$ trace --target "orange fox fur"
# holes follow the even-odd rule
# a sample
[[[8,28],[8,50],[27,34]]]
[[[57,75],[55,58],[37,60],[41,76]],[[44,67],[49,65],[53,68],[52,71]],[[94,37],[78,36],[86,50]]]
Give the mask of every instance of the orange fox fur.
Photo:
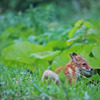
[[[42,80],[43,82],[48,75],[51,79],[53,79],[57,82],[59,82],[59,76],[55,73],[62,72],[60,71],[64,69],[64,71],[65,77],[66,75],[68,79],[70,84],[72,85],[74,83],[76,83],[74,82],[78,79],[77,78],[82,70],[89,71],[93,70],[92,69],[88,64],[86,60],[80,56],[75,53],[71,54],[70,55],[71,59],[69,63],[67,65],[63,66],[60,67],[55,70],[55,72],[54,72],[50,70],[48,70],[44,71],[43,75],[42,76]]]

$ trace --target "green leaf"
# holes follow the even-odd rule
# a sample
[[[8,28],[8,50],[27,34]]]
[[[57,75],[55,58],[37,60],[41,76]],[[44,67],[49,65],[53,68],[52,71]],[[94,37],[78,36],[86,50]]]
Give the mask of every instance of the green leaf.
[[[100,77],[97,73],[96,75],[94,75],[89,79],[94,80],[100,82]]]
[[[1,60],[2,60],[4,64],[12,66],[15,64],[18,64],[16,65],[21,64],[28,65],[32,65],[36,64],[36,60],[38,60],[36,58],[32,58],[28,57],[30,56],[30,54],[34,53],[34,54],[38,52],[44,52],[42,51],[52,50],[48,48],[40,45],[32,44],[28,42],[19,42],[15,44],[7,47],[2,50],[1,56]],[[38,63],[45,66],[42,62],[43,61],[39,62]],[[45,61],[43,62],[45,62],[49,63],[48,62],[47,60]],[[54,55],[58,53],[56,52],[55,52]]]
[[[64,41],[60,39],[56,40],[54,40],[47,43],[47,47],[50,47],[54,49],[62,49],[66,47],[67,46],[65,41]]]
[[[76,36],[76,37],[69,39],[66,41],[67,46],[69,46],[75,42],[75,41],[79,39],[79,36]]]
[[[92,24],[87,21],[83,21],[86,27],[87,26],[89,28],[93,27],[92,26]]]
[[[92,26],[88,21],[80,20],[78,20],[74,25],[74,26],[69,33],[69,38],[72,38],[75,32],[81,28],[83,29],[81,30],[80,31],[81,31],[87,28],[91,28]],[[83,24],[85,27],[86,28],[83,28]],[[80,33],[81,33],[82,32],[80,32]]]
[[[83,20],[78,20],[74,25],[75,27],[79,27],[83,22]]]
[[[52,60],[54,56],[58,54],[60,51],[43,51],[45,52],[33,53],[30,55],[30,58],[43,59]]]
[[[76,30],[80,28],[83,22],[83,20],[78,20],[74,25],[74,29],[73,27],[69,33],[69,38],[72,38],[74,33],[75,33]]]
[[[34,34],[36,34],[34,32],[34,28],[28,28],[23,24],[21,24],[19,25],[7,28],[2,34],[0,38],[1,40],[6,39],[11,39],[11,40],[19,38],[27,38],[29,35]]]
[[[100,60],[100,46],[95,46],[92,50],[93,55],[99,60]]]

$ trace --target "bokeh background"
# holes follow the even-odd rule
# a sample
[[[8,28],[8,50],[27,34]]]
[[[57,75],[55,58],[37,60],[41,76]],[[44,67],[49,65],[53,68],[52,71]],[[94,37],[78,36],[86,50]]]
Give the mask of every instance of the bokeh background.
[[[53,22],[53,21],[65,24],[70,24],[77,20],[81,19],[92,20],[100,20],[100,0],[1,0],[0,2],[0,27],[0,31],[3,30],[9,26],[15,25],[19,23],[27,23],[28,25],[31,24],[33,25],[34,24],[34,20],[38,25],[38,22],[41,25],[42,22],[41,21],[39,22],[39,21],[40,19],[44,21],[45,20],[44,24],[49,21],[49,22]],[[21,18],[20,18],[21,16],[25,18],[22,19],[27,21],[26,22],[24,21],[22,22]],[[6,23],[3,26],[1,25],[2,23]],[[31,19],[33,19],[31,22],[30,24],[30,18]],[[15,24],[14,20],[18,21]],[[20,21],[18,20],[21,20],[21,22]],[[18,17],[19,15],[20,17]],[[27,18],[28,16],[29,18]]]

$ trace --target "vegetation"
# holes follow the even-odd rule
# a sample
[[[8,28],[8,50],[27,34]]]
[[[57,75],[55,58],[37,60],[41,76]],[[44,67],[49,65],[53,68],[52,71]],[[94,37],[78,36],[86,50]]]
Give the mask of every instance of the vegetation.
[[[65,0],[62,2],[56,0],[52,1],[48,3],[43,0],[40,0],[40,2],[35,2],[34,0],[35,7],[28,2],[27,5],[30,4],[29,8],[22,6],[21,11],[18,9],[16,1],[14,4],[16,4],[16,8],[8,9],[8,12],[2,6],[2,8],[5,13],[2,13],[0,17],[0,99],[3,100],[21,99],[38,100],[67,100],[99,100],[100,98],[100,53],[99,55],[100,49],[100,23],[98,15],[99,15],[98,6],[93,10],[93,4],[89,2],[91,15],[85,12],[86,13],[81,12],[81,8],[78,10],[76,7],[75,11],[73,6],[72,10],[75,12],[71,13],[71,7],[66,5],[72,3],[68,0],[65,5]],[[46,80],[44,83],[40,80],[44,70],[49,69],[54,71],[58,67],[59,67],[68,63],[70,59],[69,54],[75,52],[83,57],[87,60],[89,64],[94,70],[90,73],[84,72],[86,77],[80,76],[78,79],[76,84],[71,87],[65,76],[61,72],[60,77],[60,82],[59,87],[54,81]],[[79,7],[84,5],[81,0]],[[74,0],[77,2],[76,3],[71,0],[74,4],[78,3],[79,4],[78,0]],[[8,4],[11,7],[10,4],[12,0],[10,0]],[[66,11],[69,14],[66,18]],[[76,13],[78,17],[75,17],[75,13]],[[95,12],[96,16],[92,16]],[[33,2],[30,0],[31,4]],[[5,3],[2,1],[4,5]],[[20,0],[17,1],[20,2]]]

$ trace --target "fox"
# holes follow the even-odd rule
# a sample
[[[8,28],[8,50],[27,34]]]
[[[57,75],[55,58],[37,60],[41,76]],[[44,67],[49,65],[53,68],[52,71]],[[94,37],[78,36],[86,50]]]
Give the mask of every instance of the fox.
[[[78,77],[83,70],[87,71],[88,72],[92,71],[93,70],[91,66],[90,66],[86,60],[79,55],[73,52],[74,53],[70,54],[71,61],[70,59],[69,63],[64,66],[59,67],[54,71],[56,72],[54,72],[50,70],[45,70],[42,76],[42,80],[44,83],[44,80],[48,77],[51,79],[53,79],[57,82],[55,83],[59,83],[59,77],[58,73],[59,73],[63,70],[64,70],[64,74],[67,78],[69,82],[71,85],[75,83],[76,83]]]

